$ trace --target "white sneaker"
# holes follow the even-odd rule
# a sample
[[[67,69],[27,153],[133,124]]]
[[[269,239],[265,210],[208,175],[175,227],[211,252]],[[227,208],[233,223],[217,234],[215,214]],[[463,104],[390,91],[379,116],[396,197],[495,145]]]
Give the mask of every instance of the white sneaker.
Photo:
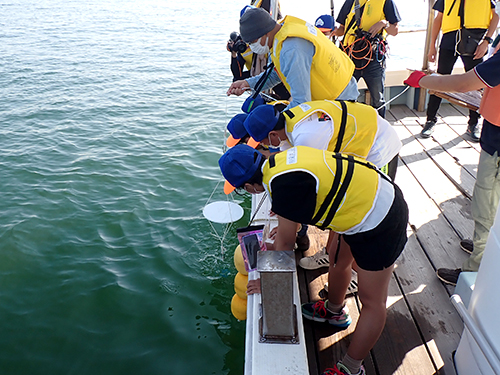
[[[306,269],[311,270],[317,269],[323,267],[329,267],[329,256],[326,252],[326,248],[324,247],[321,251],[311,256],[300,259],[299,264],[302,268]]]
[[[353,269],[352,271],[352,277],[346,293],[346,295],[351,295],[358,292],[358,285],[357,278],[357,274]],[[329,284],[327,281],[324,285],[324,290],[327,294],[329,290]]]

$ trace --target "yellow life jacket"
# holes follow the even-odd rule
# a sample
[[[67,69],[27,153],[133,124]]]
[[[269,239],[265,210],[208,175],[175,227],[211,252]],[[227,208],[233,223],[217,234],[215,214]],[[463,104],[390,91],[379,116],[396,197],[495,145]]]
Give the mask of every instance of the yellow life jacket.
[[[372,107],[364,104],[340,101],[335,101],[324,100],[307,102],[283,112],[286,122],[286,132],[289,140],[292,140],[292,133],[295,127],[308,117],[315,113],[319,116],[326,114],[333,122],[333,126],[334,132],[328,146],[328,151],[339,152],[362,158],[366,158],[373,145],[378,128],[377,121],[377,111]]]
[[[500,85],[493,88],[487,87],[484,91],[479,110],[479,112],[487,121],[496,126],[500,126],[500,111],[498,110],[498,106],[500,102]]]
[[[324,229],[331,229],[338,232],[344,232],[361,223],[372,208],[376,199],[379,182],[379,177],[375,167],[362,159],[303,146],[298,146],[273,155],[263,164],[263,184],[272,199],[272,183],[275,178],[286,173],[299,171],[309,173],[316,181],[316,205],[313,218],[308,223]]]
[[[290,16],[286,16],[283,21],[282,27],[275,36],[271,56],[273,62],[276,70],[281,80],[290,93],[291,89],[282,72],[279,60],[282,44],[287,37],[298,37],[306,40],[314,44],[315,48],[315,53],[312,60],[311,71],[311,94],[312,100],[336,99],[347,86],[351,79],[354,71],[354,65],[350,58],[333,43],[314,26],[300,19]]]
[[[249,47],[247,47],[246,51],[240,55],[244,58],[245,62],[245,65],[248,71],[249,69],[250,71],[252,64],[253,56],[253,52],[251,51]]]
[[[464,3],[464,27],[469,28],[475,28],[486,29],[489,27],[492,15],[491,0],[462,0]],[[443,15],[441,28],[443,33],[459,30],[461,25],[459,13],[460,5],[460,0],[444,0],[445,5]]]
[[[359,0],[360,7],[364,7],[361,17],[359,29],[367,31],[376,23],[386,19],[383,9],[384,8],[385,0]],[[346,28],[342,44],[349,47],[356,39],[356,33],[357,27],[355,19],[355,3],[354,2],[351,10],[346,18],[345,27]],[[385,36],[386,34],[385,29],[380,32]]]

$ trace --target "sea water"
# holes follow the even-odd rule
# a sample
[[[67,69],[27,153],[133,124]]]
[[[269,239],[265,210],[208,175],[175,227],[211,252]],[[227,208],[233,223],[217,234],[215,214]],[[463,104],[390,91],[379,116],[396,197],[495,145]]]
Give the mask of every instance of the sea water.
[[[98,0],[3,0],[0,7],[0,374],[98,375],[129,374],[243,374],[245,323],[232,318],[230,309],[235,271],[232,256],[237,242],[234,228],[248,224],[250,200],[246,197],[231,197],[245,208],[245,216],[231,227],[207,222],[201,211],[208,202],[226,199],[217,162],[222,153],[227,122],[237,113],[244,99],[224,95],[231,81],[230,58],[225,46],[230,32],[238,29],[238,16],[246,1]],[[329,12],[329,1],[321,7]]]

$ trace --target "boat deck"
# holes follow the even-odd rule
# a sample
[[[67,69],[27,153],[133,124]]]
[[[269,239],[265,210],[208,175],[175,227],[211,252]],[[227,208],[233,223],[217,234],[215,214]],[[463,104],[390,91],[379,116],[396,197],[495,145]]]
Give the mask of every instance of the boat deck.
[[[408,242],[402,256],[398,259],[389,288],[386,326],[379,340],[365,361],[366,372],[370,375],[407,374],[455,374],[452,356],[458,345],[463,327],[462,322],[449,299],[455,287],[446,286],[436,277],[435,270],[440,267],[459,268],[468,255],[459,248],[459,239],[472,238],[473,226],[471,215],[471,200],[480,152],[479,144],[470,141],[466,133],[468,109],[451,104],[442,104],[439,113],[441,117],[431,138],[422,139],[419,134],[425,121],[425,113],[412,110],[405,106],[392,106],[385,117],[393,124],[403,143],[395,182],[401,187],[409,207]],[[330,367],[344,355],[359,315],[360,301],[355,293],[346,300],[354,322],[347,330],[339,331],[325,323],[304,321],[304,327],[311,375],[321,374],[324,369]],[[324,295],[322,290],[327,278],[327,267],[308,272],[298,267],[298,272],[302,302],[319,300]],[[312,255],[326,244],[327,233],[310,227],[311,248],[303,255]]]

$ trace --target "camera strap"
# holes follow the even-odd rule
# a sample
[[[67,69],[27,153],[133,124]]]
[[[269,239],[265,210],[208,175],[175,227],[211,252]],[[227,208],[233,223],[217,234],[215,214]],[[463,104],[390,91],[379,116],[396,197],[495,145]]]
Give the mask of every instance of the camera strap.
[[[266,71],[262,74],[260,78],[257,82],[255,86],[254,93],[252,94],[252,98],[257,98],[263,87],[269,77],[271,73],[274,68],[274,63],[271,63],[266,69]]]
[[[362,12],[361,12],[359,0],[355,0],[354,5],[355,3],[355,18],[356,24],[358,27],[359,28],[361,21],[361,16]]]
[[[347,35],[349,31],[353,28],[354,24],[356,24],[358,30],[361,22],[361,18],[366,4],[364,4],[360,8],[360,5],[359,0],[355,0],[354,7],[355,5],[355,15],[351,20],[344,32],[344,35]]]

